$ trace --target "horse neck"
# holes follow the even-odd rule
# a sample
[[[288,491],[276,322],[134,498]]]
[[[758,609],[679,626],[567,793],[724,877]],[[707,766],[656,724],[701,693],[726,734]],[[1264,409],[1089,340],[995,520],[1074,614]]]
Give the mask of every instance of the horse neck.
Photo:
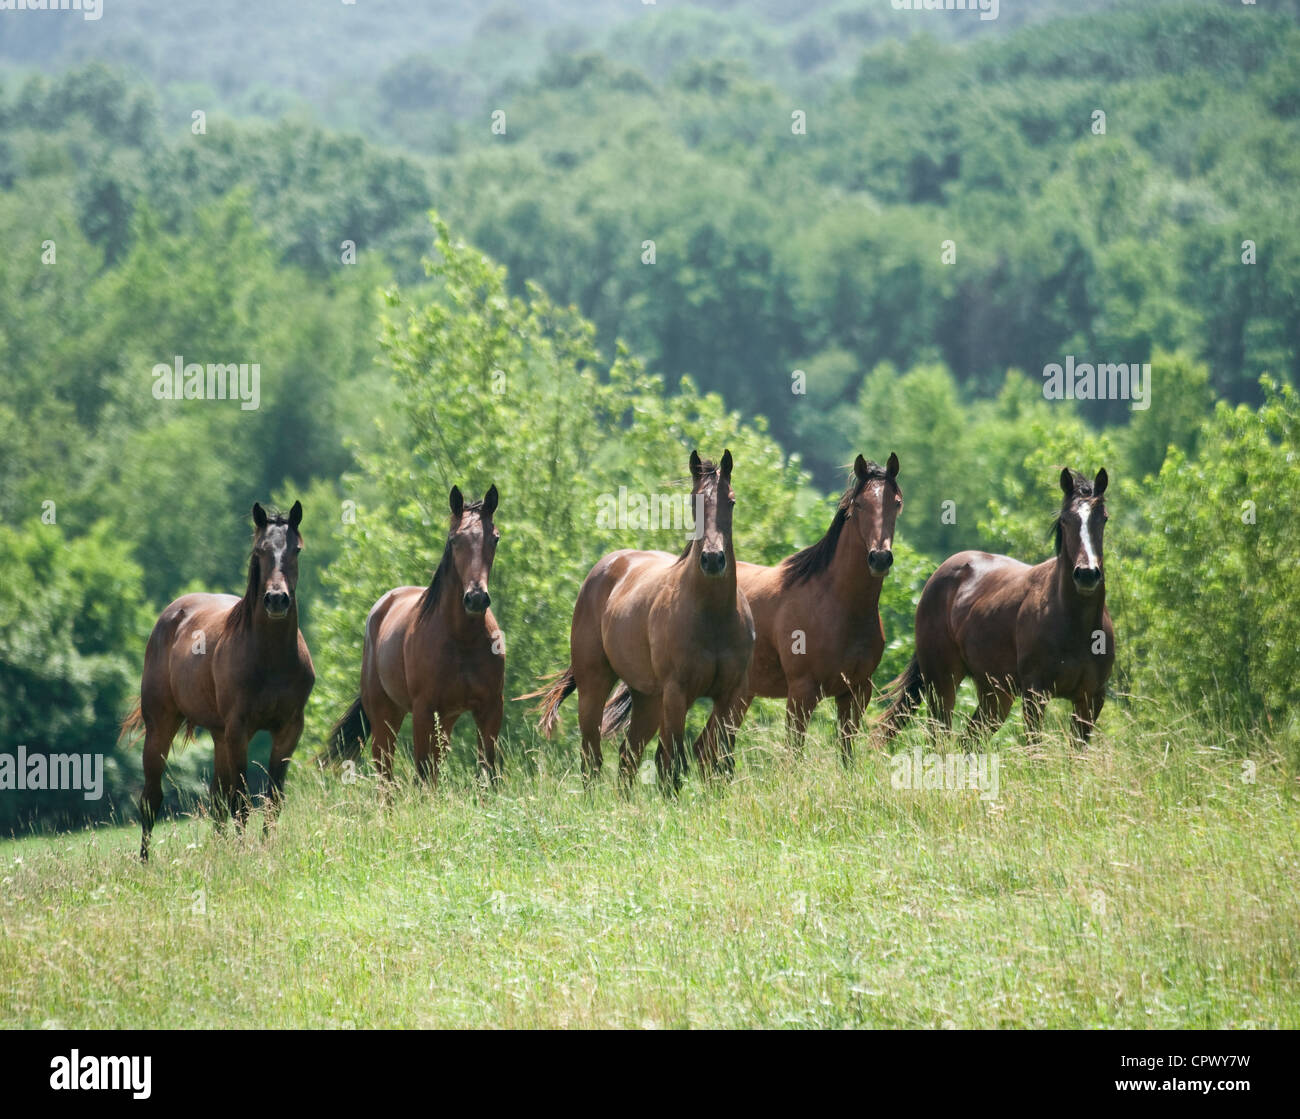
[[[258,653],[273,656],[297,654],[297,641],[299,630],[296,597],[292,598],[289,611],[282,619],[273,619],[267,615],[259,596],[250,603],[247,597],[242,601],[248,620],[247,631],[251,636]]]
[[[456,589],[457,583],[455,579],[447,579],[441,584],[439,598],[435,607],[434,615],[442,632],[449,634],[457,641],[462,643],[470,641],[486,632],[486,612],[478,615],[469,613],[464,607],[461,593]]]
[[[1074,583],[1072,566],[1062,550],[1055,558],[1054,585],[1055,597],[1068,618],[1090,631],[1099,627],[1101,618],[1105,608],[1105,587],[1104,564],[1102,578],[1095,592],[1090,595],[1081,595]]]
[[[877,610],[884,579],[876,576],[869,570],[868,550],[855,525],[851,521],[843,525],[833,556],[824,573],[820,573],[812,579],[826,578],[834,592],[836,608],[841,611],[847,610],[854,613]]]
[[[732,541],[728,536],[724,542],[726,565],[722,575],[708,577],[700,568],[700,550],[703,542],[696,540],[684,561],[685,569],[680,574],[679,579],[682,586],[688,589],[705,610],[727,613],[735,610],[737,591],[736,563]]]

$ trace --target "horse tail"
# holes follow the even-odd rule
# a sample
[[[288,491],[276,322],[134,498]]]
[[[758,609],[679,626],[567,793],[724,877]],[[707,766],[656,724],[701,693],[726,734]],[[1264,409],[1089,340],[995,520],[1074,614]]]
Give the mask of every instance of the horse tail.
[[[322,768],[337,762],[355,760],[359,757],[362,747],[370,735],[370,725],[363,708],[361,697],[358,695],[344,713],[329,730],[325,747],[317,756],[317,763]]]
[[[903,672],[881,689],[881,696],[889,702],[881,721],[878,731],[886,741],[903,728],[919,704],[925,687],[925,681],[916,655],[914,654]]]
[[[129,745],[139,738],[144,732],[145,728],[141,702],[138,698],[133,707],[121,724],[118,737],[119,741],[126,740]]]
[[[632,704],[632,693],[625,683],[621,681],[605,705],[600,729],[601,737],[607,737],[623,733],[630,724]]]
[[[576,679],[571,665],[563,671],[542,679],[551,682],[538,690],[514,698],[521,700],[540,698],[540,702],[533,708],[533,712],[539,716],[538,728],[547,738],[551,738],[558,720],[558,709],[565,698],[576,690]]]
[[[119,727],[118,742],[125,740],[128,746],[139,740],[147,731],[142,709],[142,701],[138,699]],[[178,754],[188,744],[194,741],[198,727],[190,718],[182,717],[183,732],[180,745],[176,749]]]

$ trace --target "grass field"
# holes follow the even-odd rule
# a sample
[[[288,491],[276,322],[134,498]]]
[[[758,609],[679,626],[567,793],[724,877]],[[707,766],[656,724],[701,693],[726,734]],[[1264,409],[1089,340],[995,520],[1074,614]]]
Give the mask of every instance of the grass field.
[[[567,1026],[1300,1027],[1300,816],[1293,751],[1253,742],[1254,781],[1238,747],[1188,721],[1146,731],[1113,708],[1092,751],[1079,756],[1059,737],[1030,754],[1009,725],[985,747],[1000,758],[1000,795],[991,802],[970,791],[893,789],[891,760],[863,749],[852,771],[842,771],[824,723],[801,760],[788,757],[772,729],[746,729],[735,782],[716,789],[691,776],[678,803],[666,803],[650,783],[621,800],[611,774],[590,794],[554,752],[514,761],[501,793],[480,798],[462,765],[453,765],[437,794],[404,788],[384,807],[372,782],[318,774],[303,747],[276,834],[220,835],[201,817],[159,823],[152,864],[139,865],[135,827],[0,843],[0,1025],[11,1027],[563,1027]]]

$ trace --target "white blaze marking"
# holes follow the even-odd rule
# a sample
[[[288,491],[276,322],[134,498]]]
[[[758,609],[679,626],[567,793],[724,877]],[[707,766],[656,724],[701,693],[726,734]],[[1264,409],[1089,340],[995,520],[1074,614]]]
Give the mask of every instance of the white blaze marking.
[[[1083,504],[1080,508],[1081,529],[1080,527],[1081,540],[1088,568],[1099,568],[1091,535],[1090,518],[1095,507],[1090,504]]]

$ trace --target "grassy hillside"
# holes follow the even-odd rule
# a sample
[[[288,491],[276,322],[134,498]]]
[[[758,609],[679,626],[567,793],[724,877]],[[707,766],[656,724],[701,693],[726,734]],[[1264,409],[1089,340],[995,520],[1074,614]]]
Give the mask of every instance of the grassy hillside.
[[[894,790],[888,758],[867,754],[846,774],[826,736],[796,763],[758,726],[746,733],[736,783],[719,791],[689,781],[680,803],[667,805],[649,784],[625,803],[607,778],[593,794],[551,752],[532,755],[537,774],[515,754],[506,789],[480,801],[456,764],[437,795],[404,790],[383,809],[368,778],[348,785],[301,762],[276,836],[220,837],[200,818],[160,826],[152,865],[138,865],[134,828],[6,844],[0,869],[0,1025],[90,1027],[668,1026],[1300,1027],[1300,873],[1294,767],[1263,743],[1254,780],[1221,732],[1181,720],[1152,731],[1119,714],[1086,757],[1052,739],[1032,758],[1006,728],[999,736],[1000,794],[988,804],[972,792]]]

